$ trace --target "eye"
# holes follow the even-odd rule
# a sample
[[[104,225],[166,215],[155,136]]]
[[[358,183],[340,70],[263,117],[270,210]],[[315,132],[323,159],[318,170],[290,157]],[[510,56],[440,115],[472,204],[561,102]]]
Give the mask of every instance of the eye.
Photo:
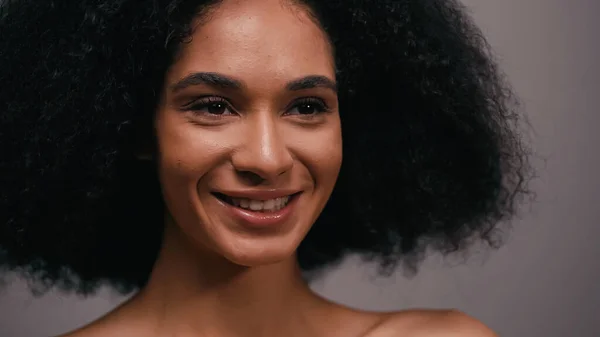
[[[308,116],[321,114],[329,111],[329,109],[325,102],[322,99],[309,97],[310,98],[303,98],[294,102],[292,106],[286,113],[288,115],[295,115]]]
[[[228,102],[223,98],[215,96],[209,96],[200,98],[185,106],[184,110],[190,111],[196,114],[202,114],[216,116],[229,115],[234,114],[233,110],[230,106]]]

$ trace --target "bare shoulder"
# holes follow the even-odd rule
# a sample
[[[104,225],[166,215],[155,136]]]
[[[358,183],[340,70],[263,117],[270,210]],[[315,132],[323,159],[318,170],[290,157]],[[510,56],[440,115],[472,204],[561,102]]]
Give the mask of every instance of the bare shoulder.
[[[106,329],[97,325],[93,324],[82,328],[54,337],[103,337],[109,335],[116,335],[110,329]]]
[[[82,327],[64,334],[54,337],[107,337],[105,336],[115,337],[151,336],[148,329],[144,329],[145,327],[137,321],[128,317],[124,318],[112,312],[107,315]]]
[[[459,311],[453,310],[411,310],[387,314],[375,328],[368,334],[364,337],[392,337],[408,335],[416,337],[499,337],[491,329],[478,320]]]
[[[147,336],[150,334],[141,334],[134,329],[127,329],[120,326],[116,326],[100,324],[91,324],[91,325],[72,331],[62,335],[56,336],[54,337],[104,337],[108,336],[115,337]]]
[[[75,330],[77,331],[72,331],[61,335],[55,336],[53,337],[95,337],[94,335],[89,333],[89,332],[82,330]]]

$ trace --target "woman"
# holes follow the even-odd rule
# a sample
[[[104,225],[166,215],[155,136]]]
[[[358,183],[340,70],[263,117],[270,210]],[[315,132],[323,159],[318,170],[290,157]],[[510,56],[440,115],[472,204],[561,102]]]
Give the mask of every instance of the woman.
[[[20,272],[44,290],[54,287],[91,295],[103,283],[126,293],[139,290],[134,297],[104,317],[65,336],[78,337],[113,336],[494,336],[483,324],[456,311],[410,311],[378,313],[355,310],[327,301],[311,292],[303,276],[330,266],[351,252],[379,262],[385,272],[399,263],[413,269],[428,247],[448,253],[460,251],[476,238],[494,244],[495,224],[514,215],[516,201],[525,194],[526,156],[510,94],[490,57],[484,40],[455,1],[430,0],[374,1],[223,0],[219,1],[157,0],[141,3],[127,0],[68,1],[5,1],[0,17],[1,143],[6,145],[1,162],[0,244],[3,266]]]

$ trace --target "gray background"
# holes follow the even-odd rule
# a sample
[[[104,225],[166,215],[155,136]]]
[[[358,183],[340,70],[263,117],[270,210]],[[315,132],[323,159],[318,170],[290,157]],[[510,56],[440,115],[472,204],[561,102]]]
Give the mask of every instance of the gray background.
[[[381,310],[389,310],[413,307],[455,307],[481,319],[502,336],[555,337],[569,336],[600,337],[600,264],[596,259],[600,253],[600,206],[600,183],[597,175],[600,170],[600,136],[594,132],[600,125],[600,67],[596,64],[600,59],[600,24],[596,20],[600,12],[600,0],[465,0],[499,56],[502,65],[521,97],[535,131],[533,135],[537,153],[547,159],[535,161],[540,170],[540,179],[533,185],[539,195],[537,201],[520,220],[516,221],[508,243],[502,249],[491,254],[476,255],[465,264],[459,260],[443,260],[438,257],[430,258],[416,277],[408,279],[399,274],[387,279],[375,279],[372,268],[359,265],[352,259],[313,285],[314,289],[328,297],[353,306]],[[0,337],[48,336],[69,330],[95,318],[118,304],[123,299],[106,291],[95,298],[81,299],[54,294],[38,299],[31,298],[22,283],[16,282],[0,294]]]

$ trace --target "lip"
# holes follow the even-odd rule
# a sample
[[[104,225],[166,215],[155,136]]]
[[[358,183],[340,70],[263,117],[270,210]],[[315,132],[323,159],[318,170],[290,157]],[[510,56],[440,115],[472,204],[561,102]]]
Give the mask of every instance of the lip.
[[[245,198],[259,200],[267,200],[287,196],[292,196],[286,206],[276,211],[270,212],[259,212],[241,208],[230,204],[213,195],[216,200],[225,210],[229,216],[245,227],[257,229],[278,228],[285,224],[289,220],[293,214],[301,193],[297,191],[271,190],[273,191],[240,191],[232,193],[230,192],[218,192],[234,198]]]
[[[274,189],[262,190],[248,189],[246,190],[215,190],[214,193],[222,194],[230,197],[237,198],[241,198],[259,200],[263,201],[273,199],[299,194],[302,191],[298,189]]]

